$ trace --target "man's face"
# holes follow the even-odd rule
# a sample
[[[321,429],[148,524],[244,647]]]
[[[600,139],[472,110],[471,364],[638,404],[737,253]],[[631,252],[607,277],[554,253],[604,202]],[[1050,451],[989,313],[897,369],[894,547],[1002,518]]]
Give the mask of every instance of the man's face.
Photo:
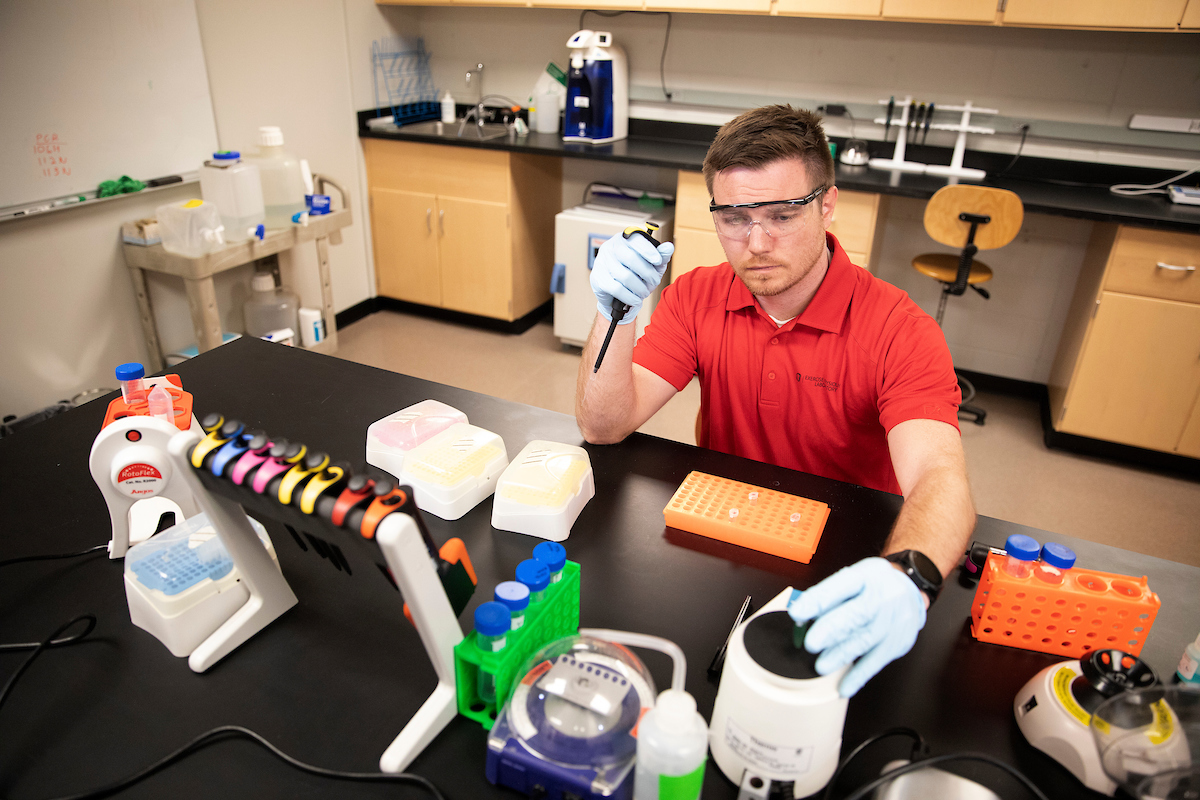
[[[796,287],[824,263],[826,248],[825,230],[831,225],[836,197],[836,188],[831,188],[817,199],[803,207],[768,206],[750,211],[750,215],[767,223],[752,225],[747,239],[720,236],[728,261],[753,295],[760,296],[776,296]],[[713,200],[718,205],[763,202],[804,198],[817,187],[800,158],[777,160],[757,169],[737,167],[719,171],[713,179]],[[799,215],[798,228],[785,235],[770,236],[764,228],[771,227],[770,215],[777,210]]]

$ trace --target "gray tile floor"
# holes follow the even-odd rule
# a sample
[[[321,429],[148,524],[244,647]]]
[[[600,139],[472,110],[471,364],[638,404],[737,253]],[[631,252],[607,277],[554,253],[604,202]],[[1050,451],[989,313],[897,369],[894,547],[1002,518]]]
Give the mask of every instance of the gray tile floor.
[[[1200,566],[1200,483],[1124,464],[1047,449],[1042,442],[1038,404],[1026,399],[981,393],[976,401],[990,412],[985,426],[963,422],[962,435],[978,513],[1185,563]],[[502,334],[400,313],[380,312],[340,330],[338,357],[572,415],[575,381],[580,358],[578,349],[563,349],[548,322],[537,324],[521,336]],[[699,389],[694,381],[640,429],[646,433],[694,445],[694,423],[699,404]]]

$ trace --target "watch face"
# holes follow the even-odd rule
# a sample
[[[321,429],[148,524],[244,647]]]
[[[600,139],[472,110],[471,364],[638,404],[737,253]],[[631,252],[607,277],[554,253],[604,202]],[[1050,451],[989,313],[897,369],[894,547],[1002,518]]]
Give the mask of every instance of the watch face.
[[[941,573],[932,560],[919,551],[911,550],[908,551],[910,560],[913,566],[922,577],[936,588],[941,588],[943,581]]]

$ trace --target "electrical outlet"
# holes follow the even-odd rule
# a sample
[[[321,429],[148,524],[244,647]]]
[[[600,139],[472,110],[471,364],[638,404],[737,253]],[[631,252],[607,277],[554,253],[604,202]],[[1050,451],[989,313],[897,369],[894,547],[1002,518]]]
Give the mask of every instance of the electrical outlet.
[[[1188,118],[1144,115],[1138,114],[1132,117],[1129,123],[1129,129],[1200,134],[1200,118]]]

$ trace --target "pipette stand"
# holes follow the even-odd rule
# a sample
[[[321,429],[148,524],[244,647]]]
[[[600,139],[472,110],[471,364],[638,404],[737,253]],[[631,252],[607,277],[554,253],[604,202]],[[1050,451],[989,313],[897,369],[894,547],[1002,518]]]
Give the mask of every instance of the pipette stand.
[[[168,453],[169,441],[180,430],[170,423],[149,416],[129,416],[114,421],[102,430],[95,439],[90,453],[89,466],[93,479],[103,495],[109,511],[112,531],[109,547],[109,559],[123,558],[129,549],[131,536],[130,511],[138,501],[152,497],[164,497],[176,503],[186,518],[200,512],[185,476],[191,469],[181,470],[175,467]],[[144,539],[155,530],[137,532],[135,539]]]
[[[189,667],[196,672],[203,672],[265,627],[297,603],[297,598],[258,537],[241,506],[231,500],[211,494],[194,472],[189,457],[191,449],[204,437],[199,433],[187,430],[172,436],[167,448],[176,472],[182,475],[201,510],[206,513],[218,537],[230,556],[250,596],[246,603],[194,650],[189,657]]]
[[[912,97],[905,96],[901,109],[898,136],[892,159],[872,158],[868,163],[871,168],[971,180],[982,180],[987,176],[984,170],[963,167],[967,134],[993,135],[994,129],[970,125],[971,113],[997,114],[999,110],[976,107],[969,101],[962,105],[949,106],[937,105],[936,112],[949,111],[961,112],[960,122],[956,124],[930,124],[929,129],[956,132],[957,137],[950,165],[933,165],[905,160],[906,141]],[[885,125],[886,119],[881,117],[874,120],[876,124]],[[881,105],[889,102],[880,100]],[[914,128],[914,134],[921,132]]]
[[[391,513],[380,522],[375,538],[407,604],[414,624],[438,677],[438,683],[433,692],[380,757],[381,772],[394,773],[403,771],[458,713],[453,649],[463,638],[463,633],[415,521],[407,514]]]

